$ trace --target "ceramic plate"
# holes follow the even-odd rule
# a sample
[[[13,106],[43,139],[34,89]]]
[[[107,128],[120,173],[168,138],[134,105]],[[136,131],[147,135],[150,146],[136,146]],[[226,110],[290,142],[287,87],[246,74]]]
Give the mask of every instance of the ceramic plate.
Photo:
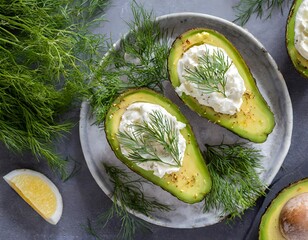
[[[262,163],[265,171],[261,173],[261,178],[266,184],[270,184],[281,166],[288,151],[290,144],[293,121],[291,101],[286,86],[285,82],[273,59],[260,43],[248,32],[242,28],[232,23],[222,19],[204,14],[184,13],[166,15],[158,18],[158,22],[162,28],[170,30],[172,34],[170,43],[176,37],[189,29],[199,27],[210,28],[218,31],[227,37],[240,52],[250,69],[262,94],[274,113],[275,117],[276,125],[273,131],[269,136],[266,142],[261,144],[252,144],[255,148],[260,149],[264,157]],[[119,160],[117,160],[106,139],[104,130],[95,124],[95,119],[92,118],[90,106],[86,101],[82,104],[80,116],[80,136],[82,148],[86,161],[90,171],[97,183],[106,194],[111,197],[113,187],[103,167],[104,162],[118,166],[129,171]],[[151,223],[163,226],[177,228],[190,228],[201,227],[211,225],[220,221],[222,217],[214,211],[206,213],[202,211],[203,203],[191,204],[184,203],[179,200],[160,188],[150,183],[147,183],[143,185],[145,196],[156,198],[159,202],[172,206],[172,211],[168,212],[154,212],[151,218],[132,212],[135,215]],[[185,106],[178,98],[168,83],[166,87],[165,95],[175,102],[186,116],[190,122],[197,138],[200,148],[203,150],[204,143],[211,144],[219,144],[224,138],[224,142],[230,143],[243,140],[231,132],[200,117]]]

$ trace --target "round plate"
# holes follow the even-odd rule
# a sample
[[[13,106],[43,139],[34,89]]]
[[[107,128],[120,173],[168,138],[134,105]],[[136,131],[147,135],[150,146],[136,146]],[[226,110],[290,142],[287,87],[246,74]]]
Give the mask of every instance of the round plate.
[[[273,131],[269,136],[266,142],[261,144],[250,144],[255,148],[260,149],[263,156],[262,163],[265,170],[259,175],[266,184],[270,184],[280,168],[288,151],[290,145],[293,122],[292,107],[291,102],[285,82],[273,59],[260,43],[248,32],[242,28],[228,21],[208,15],[191,13],[181,13],[162,16],[157,19],[161,27],[168,30],[173,33],[170,37],[170,44],[177,36],[190,29],[200,27],[214,29],[226,36],[238,50],[246,62],[256,80],[257,85],[275,116],[276,125]],[[116,158],[107,141],[105,135],[103,128],[96,125],[89,105],[86,101],[82,103],[80,118],[80,137],[82,148],[86,161],[91,173],[98,184],[105,193],[111,198],[113,187],[103,167],[103,163],[108,163],[130,171],[129,169]],[[220,216],[214,211],[203,214],[203,202],[195,204],[187,204],[180,201],[167,192],[149,182],[144,184],[143,188],[144,194],[172,207],[172,211],[168,212],[154,212],[150,218],[135,212],[133,214],[151,223],[167,227],[180,228],[190,228],[201,227],[214,224],[220,221],[224,216]],[[204,144],[219,144],[223,139],[225,143],[230,143],[238,141],[245,141],[227,130],[200,117],[181,102],[170,85],[166,83],[166,88],[165,95],[178,104],[181,110],[190,122],[199,144],[201,150],[204,150]]]

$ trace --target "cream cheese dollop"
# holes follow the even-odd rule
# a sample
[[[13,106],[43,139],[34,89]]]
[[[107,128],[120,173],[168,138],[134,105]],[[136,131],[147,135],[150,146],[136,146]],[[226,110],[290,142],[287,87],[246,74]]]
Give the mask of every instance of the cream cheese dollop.
[[[178,138],[178,146],[179,151],[181,166],[182,164],[186,147],[186,140],[180,132],[187,124],[177,121],[176,117],[172,115],[159,105],[150,103],[142,102],[137,102],[128,106],[128,107],[122,115],[119,127],[119,131],[123,132],[132,133],[134,130],[133,125],[144,122],[151,122],[149,115],[154,111],[158,111],[164,115],[165,117],[173,122],[177,130]],[[144,162],[136,163],[138,166],[146,170],[152,170],[154,175],[159,177],[163,177],[166,173],[169,174],[173,172],[177,172],[180,168],[180,167],[171,166],[162,162],[154,161],[148,161]],[[164,159],[164,161],[172,163],[172,156],[166,153],[161,146],[158,144],[154,145],[156,152],[160,158]],[[128,156],[130,152],[126,149],[120,144],[121,150],[124,155]]]
[[[301,55],[306,59],[308,60],[308,0],[303,0],[297,11],[295,19],[294,36],[294,41],[295,47],[300,54]]]
[[[242,98],[243,95],[246,90],[244,82],[237,69],[230,58],[227,54],[224,49],[220,48],[207,44],[203,44],[201,45],[197,45],[192,47],[186,51],[178,62],[177,69],[178,76],[181,83],[180,86],[175,89],[178,95],[180,96],[184,93],[193,97],[202,105],[212,107],[215,111],[220,113],[232,115],[239,111],[243,101]],[[228,62],[232,63],[225,75],[226,79],[226,87],[225,92],[227,97],[220,93],[216,92],[206,93],[199,88],[197,84],[190,81],[186,80],[187,73],[185,69],[193,69],[199,65],[199,58],[205,54],[208,53],[212,55],[214,51],[221,51],[224,55],[224,57]]]

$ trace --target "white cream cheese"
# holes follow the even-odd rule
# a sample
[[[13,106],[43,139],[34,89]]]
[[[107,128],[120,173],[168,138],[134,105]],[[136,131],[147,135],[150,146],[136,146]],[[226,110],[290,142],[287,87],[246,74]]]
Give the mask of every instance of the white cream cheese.
[[[181,166],[182,164],[186,147],[186,140],[180,132],[186,125],[184,123],[177,121],[177,119],[169,113],[162,107],[156,104],[147,103],[143,102],[138,102],[130,105],[122,115],[119,127],[119,131],[122,132],[132,133],[134,130],[132,126],[143,122],[150,122],[149,114],[153,113],[153,111],[158,111],[164,115],[165,117],[173,122],[177,131],[179,141],[178,142],[178,146],[180,158]],[[170,173],[178,171],[180,167],[171,166],[162,162],[154,161],[148,161],[146,162],[137,163],[138,166],[146,170],[153,170],[153,174],[159,177],[163,177],[166,173]],[[173,163],[172,155],[166,154],[161,145],[157,144],[158,145],[154,147],[158,156],[166,162]],[[131,153],[120,144],[122,153],[127,156]]]
[[[244,82],[237,69],[225,51],[221,48],[206,44],[205,44],[192,47],[183,54],[182,58],[178,61],[177,70],[179,78],[181,85],[175,89],[179,96],[180,96],[184,93],[193,97],[197,99],[200,104],[203,105],[212,107],[215,111],[220,113],[232,115],[239,111],[243,101],[242,97],[246,89]],[[193,69],[199,65],[199,58],[208,52],[209,54],[213,54],[214,51],[220,51],[224,54],[224,58],[230,63],[232,63],[225,75],[226,79],[226,86],[225,90],[226,98],[222,93],[214,92],[210,93],[206,93],[199,88],[197,84],[190,81],[186,80],[187,73],[185,69]]]
[[[303,0],[296,14],[294,32],[294,43],[297,50],[304,58],[308,60],[308,10],[308,0]]]

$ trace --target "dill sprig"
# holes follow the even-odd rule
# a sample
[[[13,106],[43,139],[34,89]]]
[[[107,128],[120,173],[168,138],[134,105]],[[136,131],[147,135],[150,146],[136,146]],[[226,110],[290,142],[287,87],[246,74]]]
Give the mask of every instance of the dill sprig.
[[[179,130],[176,128],[175,123],[172,119],[168,118],[163,114],[159,111],[155,110],[149,114],[149,121],[144,121],[140,123],[132,124],[128,127],[132,129],[132,132],[124,131],[120,131],[118,135],[119,141],[121,143],[121,147],[128,151],[128,157],[131,161],[139,163],[151,161],[155,161],[163,163],[167,165],[177,167],[181,166],[180,154],[178,146],[179,138]],[[167,161],[163,156],[169,156],[173,157]],[[157,153],[158,149],[163,149],[163,153]]]
[[[237,143],[229,145],[225,144],[212,146],[206,145],[206,150],[204,154],[208,162],[208,167],[212,180],[212,188],[209,194],[206,196],[204,204],[204,211],[215,209],[219,211],[221,215],[229,214],[231,219],[238,216],[246,209],[254,206],[256,199],[260,196],[264,195],[266,187],[262,181],[260,180],[258,172],[262,170],[260,160],[261,156],[260,151],[241,143]]]
[[[155,90],[162,91],[163,87],[162,82],[168,78],[167,73],[167,66],[166,61],[168,54],[168,43],[166,31],[162,30],[156,21],[153,12],[145,10],[142,6],[133,1],[131,7],[133,15],[133,20],[127,23],[130,29],[128,34],[122,38],[118,48],[110,44],[110,49],[103,60],[100,68],[96,73],[92,80],[90,88],[89,100],[98,123],[103,123],[107,112],[113,101],[120,93],[129,88],[147,87]]]
[[[238,4],[237,4],[233,7],[236,11],[236,19],[233,21],[239,23],[241,26],[245,25],[253,14],[256,14],[258,18],[262,18],[265,14],[265,18],[270,18],[272,14],[275,9],[279,9],[283,12],[283,4],[286,2],[290,2],[290,0],[240,0]]]
[[[226,90],[226,86],[227,80],[225,76],[226,73],[232,64],[222,51],[223,50],[214,50],[211,55],[208,49],[203,55],[199,57],[198,61],[199,65],[191,69],[189,68],[185,68],[186,75],[185,76],[186,79],[191,82],[197,84],[198,88],[203,90],[207,94],[215,92],[221,93],[225,97],[227,97],[225,92]]]
[[[67,162],[66,169],[66,174],[64,175],[62,175],[62,181],[65,182],[69,180],[78,174],[82,168],[82,166],[80,162],[76,160],[69,156],[64,160]],[[68,164],[69,163],[71,164]]]
[[[143,192],[142,183],[146,183],[141,179],[133,179],[131,173],[114,166],[104,164],[105,170],[114,186],[113,193],[113,204],[111,208],[107,211],[101,214],[98,218],[96,224],[99,226],[105,227],[111,219],[115,217],[115,216],[121,220],[121,228],[118,235],[118,238],[127,240],[134,239],[136,232],[140,228],[144,228],[148,229],[149,226],[148,223],[143,220],[133,216],[128,211],[131,210],[144,215],[150,217],[153,212],[158,211],[169,211],[171,210],[169,206],[162,204],[151,198],[145,196]],[[89,230],[93,235],[97,236],[93,226],[91,224]]]
[[[140,5],[135,2],[133,2],[131,7],[133,16],[133,20],[127,23],[130,29],[130,31],[128,35],[122,39],[119,50],[111,53],[114,57],[116,67],[122,69],[127,77],[127,83],[133,87],[142,87],[146,86],[153,89],[162,90],[162,81],[167,79],[167,67],[166,60],[169,52],[166,31],[161,29],[159,24],[156,21],[153,11],[147,11]]]
[[[31,151],[37,159],[46,159],[52,169],[58,169],[65,179],[67,174],[65,168],[66,163],[54,148],[54,141],[70,130],[74,123],[67,119],[62,118],[63,114],[68,111],[71,106],[83,96],[86,82],[102,55],[99,50],[104,39],[102,35],[90,33],[89,27],[97,21],[102,21],[100,17],[94,18],[96,13],[107,4],[109,0],[41,0],[35,1],[29,0],[1,1],[0,6],[0,127],[0,140],[10,149],[18,152]]]
[[[92,81],[90,82],[88,90],[88,99],[92,107],[92,111],[96,117],[98,125],[105,121],[104,120],[107,112],[118,95],[126,89],[128,88],[126,84],[121,80],[121,71],[115,71],[110,69],[113,61],[110,55],[106,55],[103,60],[102,65],[98,68]]]

